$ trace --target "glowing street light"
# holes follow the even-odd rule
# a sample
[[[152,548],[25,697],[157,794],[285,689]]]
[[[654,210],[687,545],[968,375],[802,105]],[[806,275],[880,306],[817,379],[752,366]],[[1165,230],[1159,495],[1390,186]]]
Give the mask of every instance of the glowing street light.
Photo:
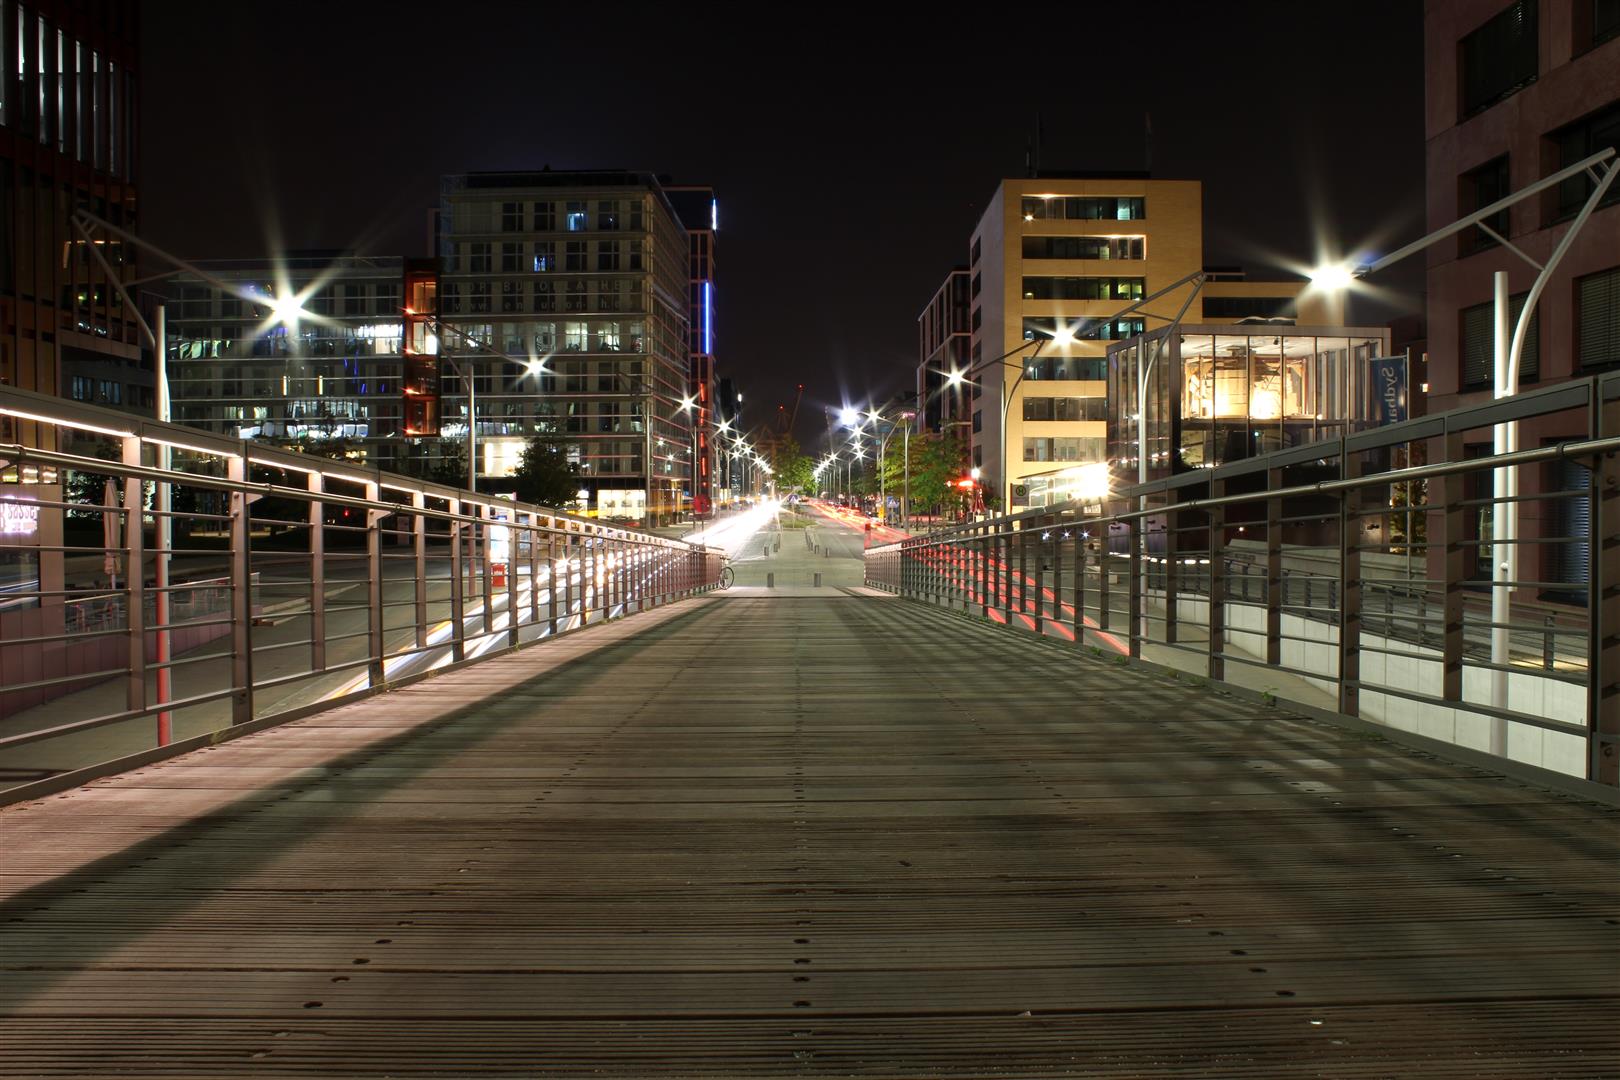
[[[1356,275],[1353,269],[1347,264],[1323,264],[1310,271],[1309,279],[1313,287],[1319,290],[1333,292],[1342,291],[1349,288],[1355,279]]]

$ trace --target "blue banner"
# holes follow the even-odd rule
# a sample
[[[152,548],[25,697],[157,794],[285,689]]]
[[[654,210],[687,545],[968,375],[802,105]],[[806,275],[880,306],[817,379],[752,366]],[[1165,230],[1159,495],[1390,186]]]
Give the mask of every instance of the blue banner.
[[[1372,419],[1379,425],[1397,423],[1408,419],[1408,401],[1407,358],[1403,356],[1373,358],[1370,363],[1370,396],[1372,400]]]

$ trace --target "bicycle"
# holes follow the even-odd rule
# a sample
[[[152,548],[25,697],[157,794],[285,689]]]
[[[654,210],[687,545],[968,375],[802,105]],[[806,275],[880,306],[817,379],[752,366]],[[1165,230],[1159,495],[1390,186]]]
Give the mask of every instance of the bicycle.
[[[735,583],[735,572],[729,560],[723,560],[723,564],[719,576],[717,587],[722,590],[729,589]]]

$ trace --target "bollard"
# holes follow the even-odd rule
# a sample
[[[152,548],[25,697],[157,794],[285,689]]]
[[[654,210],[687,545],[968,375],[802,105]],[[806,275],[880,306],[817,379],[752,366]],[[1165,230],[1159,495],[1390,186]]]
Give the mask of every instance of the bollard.
[[[774,572],[767,572],[767,588],[774,588]]]
[[[813,576],[813,583],[814,587],[818,588],[822,586],[822,573],[816,572]]]

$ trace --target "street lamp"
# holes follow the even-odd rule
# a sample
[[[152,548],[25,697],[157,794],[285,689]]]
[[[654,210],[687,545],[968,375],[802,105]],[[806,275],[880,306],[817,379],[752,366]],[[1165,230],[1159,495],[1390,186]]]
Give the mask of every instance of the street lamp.
[[[899,414],[899,419],[883,415],[877,408],[867,410],[865,422],[871,422],[875,429],[879,423],[887,423],[889,427],[888,433],[881,436],[876,460],[880,483],[880,504],[883,520],[888,521],[886,494],[886,472],[884,466],[888,441],[897,430],[903,431],[903,486],[901,508],[901,523],[903,528],[909,521],[909,442],[910,422],[917,414],[913,411],[904,411]],[[848,415],[855,424],[857,438],[861,422],[856,410],[846,409],[840,414],[842,418]]]
[[[476,390],[475,373],[464,367],[453,354],[441,349],[439,356],[450,365],[466,387],[468,396],[467,423],[468,490],[477,492]],[[522,366],[525,370],[525,377],[547,373],[543,362],[549,357],[534,357],[520,358],[498,351],[491,345],[469,334],[452,324],[446,324],[435,317],[430,320],[442,338],[446,330],[477,349],[481,349],[496,358]]]

